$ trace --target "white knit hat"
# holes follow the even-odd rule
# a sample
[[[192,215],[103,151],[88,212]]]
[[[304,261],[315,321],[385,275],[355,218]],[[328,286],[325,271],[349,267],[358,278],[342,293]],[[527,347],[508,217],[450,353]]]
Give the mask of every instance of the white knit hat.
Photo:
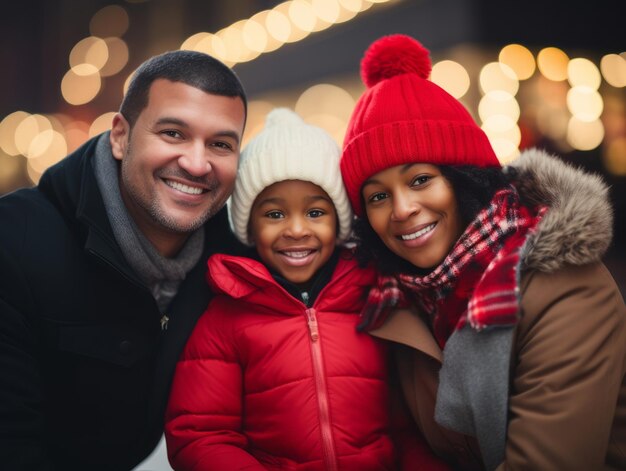
[[[249,142],[241,154],[237,177],[233,194],[229,201],[229,211],[234,232],[238,239],[246,245],[253,245],[248,236],[248,225],[252,206],[257,196],[267,187],[275,183],[287,180],[299,180],[311,182],[322,188],[333,201],[338,216],[339,228],[337,243],[345,241],[350,234],[353,215],[342,180],[339,167],[340,149],[332,137],[321,128],[307,124],[294,112],[285,108],[276,108],[267,115],[264,129]]]

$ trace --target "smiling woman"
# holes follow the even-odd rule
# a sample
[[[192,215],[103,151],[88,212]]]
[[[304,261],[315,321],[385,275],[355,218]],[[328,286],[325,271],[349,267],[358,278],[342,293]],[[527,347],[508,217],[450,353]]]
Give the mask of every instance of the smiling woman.
[[[427,50],[413,38],[396,34],[374,42],[364,56],[360,71],[368,88],[357,103],[347,133],[340,167],[350,200],[359,219],[356,225],[359,253],[365,261],[373,261],[380,273],[363,310],[361,327],[377,337],[393,341],[402,390],[415,425],[438,454],[458,470],[534,469],[603,470],[626,468],[626,308],[613,279],[600,261],[611,240],[612,214],[606,185],[597,177],[586,174],[541,151],[526,150],[511,167],[502,169],[485,135],[457,100],[427,79],[431,68]]]

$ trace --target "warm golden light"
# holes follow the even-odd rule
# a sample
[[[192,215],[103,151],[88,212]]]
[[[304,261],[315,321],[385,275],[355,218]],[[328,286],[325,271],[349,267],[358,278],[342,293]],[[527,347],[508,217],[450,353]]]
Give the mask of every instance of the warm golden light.
[[[594,149],[600,145],[604,137],[604,128],[602,122],[599,120],[588,122],[580,120],[573,116],[569,121],[567,132],[567,142],[575,149],[586,151]]]
[[[272,10],[268,12],[266,19],[266,27],[270,35],[277,40],[283,43],[288,40],[291,33],[291,24],[288,18],[282,13],[276,10]]]
[[[121,71],[126,65],[129,59],[129,52],[127,44],[123,40],[116,37],[110,37],[105,39],[106,44],[109,52],[107,61],[100,71],[101,76],[106,77],[114,75]]]
[[[594,121],[598,119],[602,113],[604,105],[602,97],[595,89],[585,86],[575,86],[568,91],[567,98],[567,106],[572,115],[581,121],[588,122]]]
[[[242,36],[245,46],[252,51],[260,53],[264,53],[268,42],[268,34],[264,27],[255,20],[250,19],[246,21],[242,29]]]
[[[82,121],[73,121],[67,125],[65,129],[65,133],[68,150],[68,152],[72,152],[82,145],[88,138],[89,125]]]
[[[517,122],[520,116],[520,107],[518,102],[513,95],[507,92],[496,90],[498,91],[491,91],[481,98],[478,108],[478,112],[480,119],[484,122],[492,116],[500,115],[507,116],[515,122]]]
[[[74,68],[81,66],[83,64],[89,64],[99,70],[104,66],[108,59],[108,48],[106,43],[102,38],[92,36],[83,39],[76,44],[70,53],[69,62],[71,67]]]
[[[569,60],[568,56],[560,49],[553,47],[547,47],[540,51],[537,57],[537,65],[540,72],[548,79],[554,81],[564,81],[567,77],[567,67]]]
[[[368,3],[371,5],[367,0],[339,0],[339,3],[344,10],[350,11],[356,14],[363,10],[363,3]]]
[[[15,182],[20,176],[24,163],[24,157],[17,155],[8,155],[1,151],[0,152],[0,194],[11,190]]]
[[[40,146],[37,142],[33,142],[33,146],[42,149],[43,152],[32,158],[28,158],[27,171],[29,176],[33,182],[37,182],[42,173],[48,168],[63,159],[67,154],[67,144],[63,135],[55,131],[50,130],[40,135],[40,138],[45,144]]]
[[[626,176],[626,137],[621,137],[610,142],[604,153],[604,163],[606,167],[612,174],[620,176]]]
[[[263,129],[265,121],[266,115],[274,108],[273,104],[267,101],[257,100],[248,101],[248,112],[246,125],[246,129],[243,136],[241,148],[245,148],[250,139],[258,134]]]
[[[199,42],[207,37],[213,36],[207,32],[199,32],[189,37],[184,41],[180,47],[181,50],[197,50],[196,46]]]
[[[267,26],[267,20],[271,10],[265,10],[256,14],[249,19],[254,21],[261,25],[266,32],[266,43],[264,49],[260,52],[266,53],[271,52],[277,49],[282,46],[284,42],[277,39],[269,33]]]
[[[16,128],[15,133],[15,144],[20,153],[26,157],[30,157],[31,144],[40,133],[52,130],[52,126],[49,120],[44,116],[37,114],[33,114],[22,120]]]
[[[0,147],[5,154],[12,156],[16,156],[21,153],[16,144],[15,137],[17,128],[24,120],[30,116],[30,114],[23,111],[15,111],[4,118],[0,123]]]
[[[332,24],[336,22],[339,16],[340,12],[340,6],[337,0],[312,0],[311,4],[314,12],[316,16],[324,22]]]
[[[444,60],[433,65],[430,80],[440,86],[454,97],[458,99],[464,96],[468,91],[470,84],[470,78],[466,69],[459,63],[449,60]]]
[[[506,46],[500,51],[499,58],[499,62],[505,64],[513,70],[516,75],[518,80],[525,80],[531,77],[535,70],[536,66],[533,54],[524,46],[517,44],[511,44]]]
[[[129,18],[128,14],[124,8],[118,5],[109,5],[99,10],[92,18],[89,25],[90,33],[94,36],[103,37],[121,37],[127,30],[129,26]]]
[[[303,39],[309,35],[310,31],[301,29],[291,20],[290,15],[290,10],[294,0],[290,0],[280,4],[273,8],[273,11],[280,13],[286,18],[290,26],[290,30],[288,35],[285,41],[287,43],[291,43],[299,41]]]
[[[626,57],[616,54],[608,54],[601,59],[600,68],[607,83],[614,87],[619,88],[626,87]]]
[[[493,62],[484,66],[481,71],[479,77],[480,86],[484,94],[497,90],[505,91],[512,95],[516,94],[519,88],[519,82],[515,74],[511,68],[504,64],[497,62]]]
[[[514,160],[519,156],[519,150],[516,144],[507,139],[501,138],[488,139],[498,159],[502,165],[506,165]]]
[[[75,67],[66,73],[62,80],[61,87],[61,91],[64,99],[71,105],[79,105],[87,103],[97,96],[101,87],[101,79],[96,68],[87,64],[83,64]]]
[[[568,81],[572,87],[582,86],[589,87],[595,90],[599,88],[601,81],[601,77],[600,72],[595,64],[589,60],[584,58],[573,58],[568,64],[567,70],[568,74]]]
[[[289,7],[289,17],[295,26],[304,31],[310,32],[314,30],[317,21],[315,13],[310,3],[304,0],[293,0]]]
[[[88,137],[90,138],[102,133],[111,129],[113,117],[115,116],[116,112],[107,112],[95,119],[89,128]]]
[[[347,127],[347,121],[339,118],[335,115],[322,113],[309,115],[306,119],[306,122],[319,127],[328,132],[335,141],[341,148]]]
[[[347,123],[355,104],[354,98],[344,89],[335,85],[329,84],[318,84],[309,88],[302,93],[298,99],[295,106],[295,111],[305,119],[309,116],[316,115],[332,115]]]

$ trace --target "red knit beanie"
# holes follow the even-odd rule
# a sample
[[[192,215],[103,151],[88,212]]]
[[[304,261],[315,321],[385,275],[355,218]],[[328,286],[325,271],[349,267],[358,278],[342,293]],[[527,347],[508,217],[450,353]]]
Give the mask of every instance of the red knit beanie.
[[[461,103],[441,88],[427,79],[431,70],[429,52],[417,41],[409,36],[397,34],[383,37],[371,44],[361,61],[361,78],[368,88],[357,102],[347,129],[340,166],[346,189],[355,213],[359,216],[363,215],[360,195],[361,187],[366,180],[378,172],[390,167],[413,162],[428,163],[438,165],[472,165],[482,167],[500,167],[499,162],[485,134],[478,126]]]

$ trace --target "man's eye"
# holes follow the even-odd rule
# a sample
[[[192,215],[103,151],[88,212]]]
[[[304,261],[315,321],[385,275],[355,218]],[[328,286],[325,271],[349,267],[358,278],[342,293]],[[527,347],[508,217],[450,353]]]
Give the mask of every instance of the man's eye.
[[[284,217],[282,213],[279,211],[270,211],[265,214],[266,216],[267,217],[271,219],[278,219]]]
[[[233,148],[234,147],[230,144],[226,142],[219,141],[214,143],[213,142],[212,146],[215,147],[226,150],[232,150]]]
[[[182,138],[182,134],[179,131],[175,130],[165,130],[161,131],[161,133],[169,137],[178,139],[181,138]]]

